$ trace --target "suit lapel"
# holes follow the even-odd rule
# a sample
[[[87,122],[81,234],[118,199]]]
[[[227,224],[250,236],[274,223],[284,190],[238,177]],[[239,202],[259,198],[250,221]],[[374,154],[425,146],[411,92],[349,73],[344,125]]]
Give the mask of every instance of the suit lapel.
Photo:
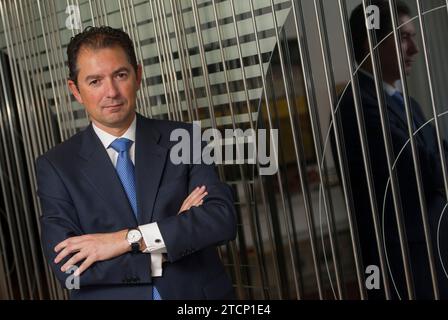
[[[431,124],[427,124],[425,127],[421,128],[417,134],[415,134],[416,139],[421,143],[427,146],[432,144],[433,138],[432,133],[434,129]],[[410,99],[410,107],[412,111],[412,115],[415,126],[414,131],[416,130],[426,122],[419,106],[411,97]],[[402,106],[398,104],[395,100],[388,96],[388,103],[389,109],[399,117],[402,121],[404,126],[407,128],[406,116],[405,111]],[[401,112],[397,111],[401,109]]]
[[[154,205],[158,189],[164,169],[168,150],[158,144],[160,138],[160,134],[151,124],[149,120],[137,115],[136,140],[135,158],[136,180],[139,224],[145,224],[152,221]]]
[[[83,139],[80,151],[80,155],[85,161],[81,166],[86,179],[92,184],[98,193],[109,206],[111,210],[110,212],[120,216],[120,220],[124,219],[129,226],[136,225],[136,220],[128,200],[115,169],[104,147],[92,128],[91,124],[85,131],[83,135]]]
[[[426,119],[419,105],[416,101],[412,100],[410,101],[413,106],[414,116],[416,120],[416,124],[418,128],[424,125],[424,127],[422,127],[417,135],[423,140],[423,142],[427,148],[431,148],[434,152],[438,152],[437,140],[435,128],[432,122],[427,123]]]
[[[387,94],[385,94],[386,98],[386,103],[389,113],[389,118],[392,114],[393,115],[399,119],[402,123],[405,128],[407,128],[407,124],[406,113],[404,106],[400,105],[395,99]]]

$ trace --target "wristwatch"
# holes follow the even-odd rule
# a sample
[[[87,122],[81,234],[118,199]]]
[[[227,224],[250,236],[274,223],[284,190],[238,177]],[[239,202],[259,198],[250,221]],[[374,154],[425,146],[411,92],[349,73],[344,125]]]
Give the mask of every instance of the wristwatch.
[[[134,253],[139,253],[140,251],[140,242],[142,239],[142,234],[140,230],[138,229],[129,229],[126,236],[126,240],[127,240],[131,247],[131,252]]]

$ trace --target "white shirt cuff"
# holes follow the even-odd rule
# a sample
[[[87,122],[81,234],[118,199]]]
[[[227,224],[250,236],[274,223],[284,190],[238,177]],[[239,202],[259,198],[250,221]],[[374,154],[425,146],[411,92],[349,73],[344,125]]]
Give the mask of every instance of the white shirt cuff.
[[[141,232],[146,245],[146,249],[142,252],[147,253],[153,253],[151,254],[160,253],[166,253],[166,247],[159,229],[157,223],[156,222],[138,226]]]

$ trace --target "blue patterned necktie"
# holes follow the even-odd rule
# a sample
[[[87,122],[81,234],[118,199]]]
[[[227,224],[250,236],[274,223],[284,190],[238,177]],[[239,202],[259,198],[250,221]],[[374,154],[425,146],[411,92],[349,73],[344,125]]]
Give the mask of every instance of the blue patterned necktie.
[[[119,154],[117,159],[116,168],[119,177],[135,216],[138,217],[137,212],[137,201],[136,196],[135,177],[134,166],[132,162],[129,154],[129,150],[133,143],[133,141],[125,138],[119,138],[115,140],[109,145]]]
[[[134,166],[130,157],[129,150],[133,143],[133,141],[126,138],[118,138],[111,143],[110,146],[112,148],[119,154],[117,160],[116,166],[116,170],[126,194],[135,216],[138,217],[137,206]],[[153,300],[162,300],[160,295],[158,291],[154,285],[153,287]]]

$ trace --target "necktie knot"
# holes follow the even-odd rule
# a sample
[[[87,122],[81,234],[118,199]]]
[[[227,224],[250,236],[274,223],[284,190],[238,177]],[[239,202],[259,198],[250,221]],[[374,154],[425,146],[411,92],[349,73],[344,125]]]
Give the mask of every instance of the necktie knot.
[[[111,147],[116,151],[120,153],[123,152],[128,151],[132,145],[133,141],[126,138],[117,138],[110,144],[110,148]]]

